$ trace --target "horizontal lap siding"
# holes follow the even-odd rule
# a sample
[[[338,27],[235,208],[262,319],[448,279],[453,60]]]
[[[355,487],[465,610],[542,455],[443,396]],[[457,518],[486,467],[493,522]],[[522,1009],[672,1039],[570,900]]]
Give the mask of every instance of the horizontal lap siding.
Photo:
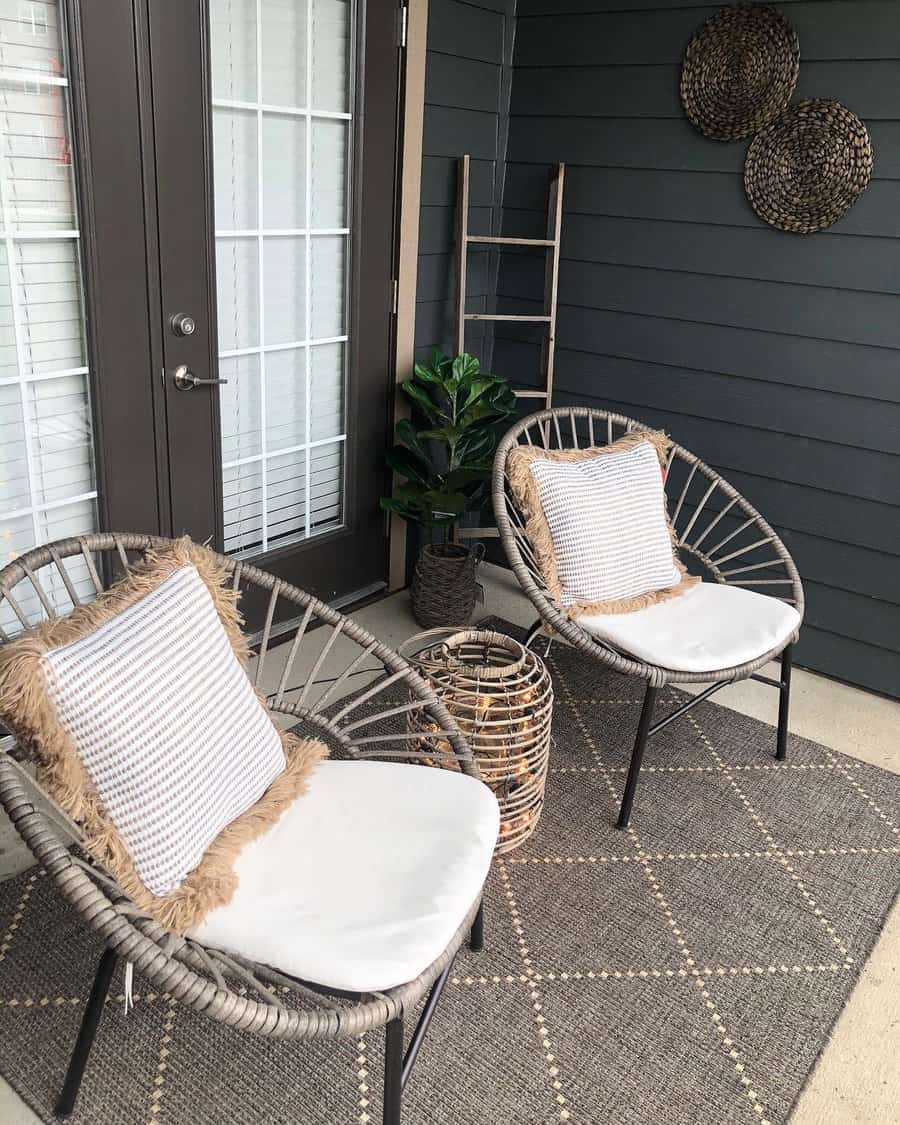
[[[801,664],[891,695],[900,695],[900,5],[893,0],[794,0],[778,5],[799,31],[802,60],[797,97],[835,97],[861,114],[875,146],[875,179],[858,204],[829,231],[803,238],[776,231],[757,220],[742,191],[745,145],[708,142],[686,123],[677,97],[681,58],[692,33],[721,4],[654,0],[518,0],[503,219],[507,234],[539,234],[543,228],[548,165],[567,161],[556,379],[558,405],[579,403],[618,410],[663,427],[725,474],[777,528],[797,560],[808,594],[807,620],[797,659]],[[539,307],[544,265],[539,255],[505,254],[499,274],[497,303],[501,311],[530,313]],[[524,384],[535,382],[537,339],[527,328],[500,328],[495,343],[494,367]]]
[[[473,232],[488,234],[499,230],[508,98],[509,68],[514,0],[429,0],[416,329],[415,334],[417,355],[424,358],[434,345],[448,351],[455,346],[455,242],[457,158],[470,153],[470,226]],[[490,311],[496,287],[497,256],[479,252],[471,254],[468,283],[469,311]],[[467,332],[467,346],[489,362],[492,334],[478,323]]]

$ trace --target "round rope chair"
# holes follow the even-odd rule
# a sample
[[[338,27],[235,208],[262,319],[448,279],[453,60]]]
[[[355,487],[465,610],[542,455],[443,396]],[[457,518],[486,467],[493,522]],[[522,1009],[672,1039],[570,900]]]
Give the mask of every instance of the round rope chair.
[[[415,979],[380,992],[358,993],[330,990],[171,932],[139,910],[107,873],[73,847],[44,809],[53,804],[17,760],[20,755],[12,737],[0,741],[0,803],[31,852],[56,883],[63,896],[106,943],[56,1110],[61,1117],[71,1113],[116,963],[124,959],[159,991],[227,1026],[280,1040],[352,1039],[371,1029],[386,1026],[384,1122],[399,1123],[401,1095],[454,959],[467,935],[474,950],[483,948],[483,917],[479,893],[444,952]],[[446,756],[462,773],[478,779],[478,771],[467,742],[431,687],[399,656],[346,617],[305,592],[246,563],[218,556],[237,590],[267,597],[264,630],[254,641],[255,666],[248,670],[258,685],[276,637],[280,645],[287,639],[277,622],[297,621],[276,690],[267,699],[270,711],[287,718],[331,744],[344,758],[411,761],[426,757],[414,744],[440,735],[452,752]],[[0,644],[43,618],[61,616],[107,588],[154,548],[170,541],[145,535],[102,533],[61,540],[29,551],[0,572]],[[337,643],[352,642],[352,656],[338,675],[318,678]],[[404,1057],[403,1019],[431,991]],[[406,721],[413,712],[421,712],[423,733],[411,732]],[[308,667],[293,684],[294,668]],[[359,675],[368,675],[361,688],[354,687]]]
[[[729,683],[752,677],[778,689],[780,697],[775,758],[783,761],[786,755],[792,653],[804,612],[804,596],[799,574],[789,553],[770,525],[727,481],[687,449],[673,443],[665,468],[665,489],[675,544],[684,562],[707,581],[772,595],[797,610],[794,628],[780,642],[737,663],[697,671],[649,662],[587,630],[548,594],[526,532],[526,520],[509,485],[506,469],[509,453],[519,444],[550,450],[583,449],[611,444],[629,432],[651,428],[644,423],[622,415],[583,407],[562,407],[531,414],[512,427],[499,443],[494,460],[492,491],[495,517],[505,554],[522,588],[539,615],[527,638],[531,645],[539,634],[560,638],[609,669],[645,680],[647,685],[618,820],[620,829],[628,826],[644,750],[648,738]],[[667,716],[653,722],[653,709],[660,689],[669,684],[709,684]],[[781,655],[781,675],[777,680],[758,673],[765,664]],[[677,598],[639,613],[654,613],[681,600]]]

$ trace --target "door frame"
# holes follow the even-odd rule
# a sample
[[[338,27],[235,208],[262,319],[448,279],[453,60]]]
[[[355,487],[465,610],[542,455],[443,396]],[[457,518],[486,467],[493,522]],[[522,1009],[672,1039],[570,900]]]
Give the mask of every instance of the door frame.
[[[422,168],[424,141],[425,91],[429,0],[411,0],[406,9],[405,25],[406,29],[401,106],[401,172],[400,215],[397,260],[396,345],[395,381],[397,385],[410,376],[415,360],[416,313]],[[389,590],[394,591],[407,586],[407,524],[395,514],[391,514],[389,523]],[[395,389],[393,411],[393,425],[410,414],[407,397]]]

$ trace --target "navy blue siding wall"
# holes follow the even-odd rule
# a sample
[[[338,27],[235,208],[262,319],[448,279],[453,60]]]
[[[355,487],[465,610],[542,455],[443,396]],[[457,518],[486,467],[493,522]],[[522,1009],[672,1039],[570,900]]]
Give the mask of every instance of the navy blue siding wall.
[[[778,5],[799,30],[803,63],[797,96],[837,97],[864,117],[876,150],[875,180],[860,202],[832,230],[804,238],[775,231],[758,220],[744,198],[741,174],[746,145],[708,142],[685,122],[678,99],[680,60],[693,31],[719,4],[686,5],[682,0],[518,0],[503,217],[505,234],[539,234],[543,227],[548,165],[562,158],[568,165],[560,291],[556,404],[574,402],[609,407],[667,428],[677,439],[716,466],[779,528],[805,579],[809,608],[798,663],[892,695],[900,695],[900,9],[898,0],[799,0]],[[531,311],[542,291],[542,260],[507,253],[500,270],[497,303],[508,311]],[[494,367],[527,384],[536,368],[536,344],[528,332],[496,332]],[[431,193],[448,186],[434,167]],[[490,204],[487,178],[480,198]]]
[[[429,0],[416,335],[417,355],[426,355],[434,345],[450,352],[455,346],[455,218],[457,158],[467,152],[471,155],[470,223],[473,233],[499,233],[502,197],[515,0]],[[472,253],[469,266],[469,311],[489,311],[496,288],[497,259],[495,254]],[[467,346],[489,364],[492,336],[479,324],[467,334]]]

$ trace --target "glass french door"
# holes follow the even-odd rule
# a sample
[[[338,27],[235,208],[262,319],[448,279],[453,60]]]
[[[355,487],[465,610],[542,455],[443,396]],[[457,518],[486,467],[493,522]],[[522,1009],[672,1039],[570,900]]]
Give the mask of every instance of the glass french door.
[[[0,0],[0,323],[5,366],[0,374],[0,548],[10,554],[59,535],[105,527],[193,535],[331,599],[370,589],[387,576],[386,538],[376,499],[386,485],[382,456],[389,429],[393,342],[392,301],[400,49],[394,0]]]
[[[80,254],[80,219],[73,174],[71,116],[65,37],[58,6],[51,2],[0,0],[0,514],[0,564],[12,560],[36,543],[96,529],[97,498]],[[6,606],[0,608],[0,626],[9,628],[16,619]],[[40,609],[35,601],[22,607],[28,612]],[[65,595],[65,591],[50,590],[50,596]]]

